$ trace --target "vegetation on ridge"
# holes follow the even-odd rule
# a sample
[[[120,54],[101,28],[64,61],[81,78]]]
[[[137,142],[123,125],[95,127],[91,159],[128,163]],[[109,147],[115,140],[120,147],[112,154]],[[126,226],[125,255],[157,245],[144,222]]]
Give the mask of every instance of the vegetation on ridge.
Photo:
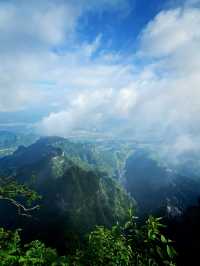
[[[123,228],[118,225],[114,226],[110,229],[103,227],[96,227],[96,229],[89,234],[84,249],[79,250],[75,250],[73,255],[69,255],[59,256],[56,250],[48,247],[40,241],[36,240],[24,245],[21,243],[19,231],[12,232],[1,228],[0,231],[0,257],[2,266],[25,266],[29,265],[46,266],[66,266],[70,265],[79,266],[89,265],[94,266],[102,266],[106,265],[115,266],[147,266],[145,265],[153,266],[168,265],[172,266],[176,265],[174,261],[176,256],[176,252],[172,246],[171,241],[161,234],[160,228],[163,226],[160,222],[160,218],[149,217],[146,223],[143,227],[138,227],[132,218]]]
[[[2,266],[25,266],[29,265],[48,266],[89,265],[95,266],[112,265],[126,266],[131,265],[170,265],[174,265],[174,258],[176,253],[171,244],[171,241],[162,234],[160,230],[163,226],[160,222],[160,218],[149,217],[145,225],[139,227],[136,222],[131,209],[129,211],[129,219],[124,226],[116,225],[109,229],[102,226],[98,226],[89,234],[84,248],[74,250],[73,254],[69,254],[64,256],[59,256],[55,249],[48,247],[39,240],[35,240],[27,244],[23,243],[20,238],[20,230],[10,231],[0,227],[0,260]],[[9,179],[0,178],[1,184],[0,188],[1,196],[9,200],[16,200],[17,196],[22,196],[27,199],[29,204],[38,199],[37,193],[18,183]]]

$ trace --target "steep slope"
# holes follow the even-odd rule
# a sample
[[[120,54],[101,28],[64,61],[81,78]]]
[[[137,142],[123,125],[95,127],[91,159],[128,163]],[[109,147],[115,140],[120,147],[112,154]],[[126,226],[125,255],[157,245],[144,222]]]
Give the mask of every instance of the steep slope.
[[[57,144],[61,138],[43,138],[27,148],[23,147],[19,148],[13,155],[0,159],[0,171],[2,175],[14,175],[18,181],[28,184],[42,195],[41,207],[40,211],[36,214],[37,222],[32,221],[27,227],[34,234],[41,233],[44,239],[49,238],[48,233],[51,227],[51,237],[55,234],[61,238],[66,237],[71,232],[75,232],[81,234],[91,230],[94,226],[98,224],[110,226],[114,223],[123,221],[126,217],[129,208],[132,206],[133,202],[123,189],[115,181],[99,171],[95,171],[91,168],[87,167],[73,158],[70,161],[70,156],[66,152],[66,146],[64,151]],[[74,145],[69,144],[72,150]]]
[[[110,177],[117,179],[122,179],[125,165],[127,159],[132,152],[133,149],[130,143],[114,141],[104,141],[88,142],[84,143],[80,142],[72,142],[66,139],[58,137],[45,137],[40,139],[33,145],[29,147],[25,150],[23,146],[20,146],[13,155],[11,162],[7,156],[4,161],[6,166],[7,163],[15,165],[23,164],[24,159],[19,156],[22,152],[22,156],[26,158],[26,164],[33,162],[35,160],[40,160],[41,157],[49,152],[59,151],[67,158],[77,164],[86,169],[91,169],[103,172]],[[36,156],[34,155],[36,152]]]
[[[111,140],[109,141],[101,140],[103,141],[81,142],[71,142],[65,139],[60,138],[60,139],[56,141],[53,145],[56,147],[61,148],[67,157],[68,157],[72,160],[82,165],[83,167],[95,169],[105,173],[109,176],[119,180],[122,179],[124,167],[127,159],[132,152],[133,148],[131,143]]]
[[[188,177],[177,174],[176,172],[159,164],[156,160],[152,159],[151,155],[143,150],[139,150],[128,158],[126,166],[126,188],[129,193],[134,197],[138,205],[138,209],[141,214],[154,213],[160,210],[164,210],[168,215],[175,216],[180,215],[184,209],[190,205],[195,203],[197,199],[200,194],[200,179],[199,181],[195,178]]]

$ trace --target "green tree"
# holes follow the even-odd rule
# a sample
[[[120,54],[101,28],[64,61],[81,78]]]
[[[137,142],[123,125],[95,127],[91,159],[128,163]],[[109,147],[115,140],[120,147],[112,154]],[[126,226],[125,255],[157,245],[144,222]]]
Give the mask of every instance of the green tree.
[[[94,231],[90,233],[89,237],[88,246],[86,253],[86,259],[91,266],[97,266],[97,265],[101,266],[105,265],[114,266],[125,266],[130,265],[132,250],[131,252],[131,248],[128,244],[127,246],[126,240],[119,230],[119,226],[113,226],[112,229],[108,229],[100,226],[98,226]]]
[[[39,208],[39,205],[33,205],[33,203],[41,198],[39,194],[33,190],[29,189],[25,184],[21,184],[16,181],[13,177],[0,177],[0,200],[3,200],[8,202],[16,207],[18,211],[18,214],[24,216],[31,217],[31,212]]]
[[[124,229],[124,233],[129,245],[131,246],[133,254],[132,259],[132,265],[136,265],[141,266],[146,265],[153,266],[168,265],[173,266],[177,264],[175,264],[176,252],[172,245],[172,241],[163,235],[162,230],[165,226],[161,222],[162,218],[158,218],[151,216],[146,221],[145,225],[138,226],[137,222],[137,217],[134,217],[132,211],[130,211],[129,216],[129,221],[125,224]]]
[[[45,244],[37,240],[31,242],[31,243],[24,245],[21,244],[20,233],[19,235],[20,230],[13,231],[5,230],[4,228],[0,228],[0,265],[3,266],[48,266],[69,266],[68,261],[66,257],[59,257],[55,249],[50,248],[45,246]],[[40,196],[34,191],[28,188],[26,185],[18,183],[14,178],[10,177],[0,177],[0,200],[4,200],[10,203],[15,206],[18,210],[18,214],[28,217],[31,217],[31,212],[39,208],[39,205],[33,205],[35,201],[39,200]]]
[[[45,246],[45,244],[37,240],[33,241],[30,243],[23,246],[21,243],[20,237],[19,230],[13,231],[15,232],[10,231],[0,228],[0,265],[3,266],[69,266],[67,257],[59,257],[55,249],[50,248]]]
[[[21,243],[20,234],[20,230],[10,231],[0,228],[0,265],[3,266],[87,266],[102,266],[106,265],[111,266],[157,266],[164,265],[175,266],[176,252],[172,245],[172,241],[167,238],[162,232],[164,226],[161,222],[161,218],[156,218],[151,216],[147,219],[146,223],[138,226],[137,219],[130,208],[128,220],[123,227],[118,224],[109,229],[102,226],[98,226],[90,233],[85,246],[83,250],[75,250],[74,255],[66,256],[59,256],[56,250],[45,245],[42,241],[37,240],[25,245]],[[19,215],[31,216],[29,213],[40,206],[32,204],[40,198],[38,194],[22,184],[17,183],[13,178],[0,178],[0,200],[5,200],[17,207]]]

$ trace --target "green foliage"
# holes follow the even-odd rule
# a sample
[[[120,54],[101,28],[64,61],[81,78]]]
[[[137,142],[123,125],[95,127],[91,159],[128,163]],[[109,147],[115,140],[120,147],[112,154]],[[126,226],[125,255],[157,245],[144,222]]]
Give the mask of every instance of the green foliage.
[[[161,218],[155,218],[151,216],[147,220],[145,225],[141,226],[137,224],[131,208],[128,211],[129,220],[122,227],[118,224],[110,229],[98,225],[95,230],[90,233],[87,244],[83,250],[77,250],[73,256],[59,257],[56,250],[45,246],[45,244],[37,240],[25,245],[21,245],[19,231],[11,232],[0,228],[0,265],[5,266],[24,266],[28,265],[33,266],[65,266],[69,265],[78,266],[84,265],[97,266],[109,265],[107,266],[129,266],[133,265],[138,266],[151,266],[166,265],[175,266],[174,259],[176,253],[172,246],[172,241],[166,238],[161,232],[163,226],[160,222]],[[0,197],[14,200],[21,197],[29,201],[30,204],[39,198],[38,194],[24,185],[17,183],[13,178],[0,178]],[[119,198],[124,195],[117,186],[112,184],[109,187],[101,178],[100,187],[103,195],[112,195],[117,192],[118,197],[113,197],[109,201],[109,213],[113,210],[124,211],[126,208],[120,204],[125,201]],[[76,186],[80,191],[74,194],[81,196],[81,186],[77,179],[80,169],[78,168],[71,173],[72,182],[76,182]],[[101,198],[101,205],[99,202],[99,207],[104,208],[103,212],[105,213],[108,202],[103,200],[108,196]],[[90,188],[92,181],[99,181],[92,176],[84,186]],[[96,182],[94,187],[99,191],[99,182]],[[80,181],[89,177],[88,173],[79,180]],[[90,189],[88,189],[88,195],[91,202],[90,192]],[[83,199],[79,198],[81,202],[85,200],[85,193]],[[106,179],[105,182],[113,182],[112,180]],[[85,210],[87,215],[87,207]]]
[[[161,218],[156,218],[152,216],[150,216],[147,221],[146,223],[145,230],[146,235],[147,233],[147,238],[146,242],[148,247],[149,254],[152,254],[156,260],[164,265],[174,265],[174,259],[176,256],[176,252],[172,246],[172,241],[164,236],[161,232],[161,229],[164,227],[162,223],[160,223]]]
[[[175,261],[176,253],[172,245],[172,241],[167,238],[161,232],[163,226],[160,222],[161,218],[157,218],[150,216],[144,226],[138,226],[131,212],[130,211],[131,219],[122,227],[117,224],[110,229],[98,225],[90,234],[84,248],[85,249],[75,251],[74,255],[69,255],[60,257],[56,250],[45,246],[45,244],[37,240],[23,246],[20,239],[19,230],[14,232],[13,232],[0,228],[0,265],[5,266],[36,266],[66,266],[70,265],[75,266],[102,266],[106,265],[111,266],[158,266],[163,265],[176,266]]]
[[[0,198],[18,199],[25,200],[27,204],[28,205],[30,206],[33,202],[40,199],[42,197],[38,195],[38,193],[33,190],[32,190],[27,186],[23,184],[18,183],[14,178],[10,177],[0,177]]]
[[[172,245],[172,241],[167,238],[161,232],[164,225],[160,222],[161,218],[149,217],[144,225],[138,225],[131,209],[129,211],[129,219],[123,227],[118,224],[110,229],[101,226],[97,226],[95,230],[90,233],[87,245],[84,251],[77,253],[81,256],[76,256],[76,265],[82,265],[101,266],[105,265],[134,266],[155,266],[166,265],[175,266],[175,259],[177,254]]]
[[[54,249],[46,247],[44,243],[43,243],[38,240],[33,241],[30,243],[23,246],[21,245],[21,241],[19,233],[20,230],[13,231],[8,231],[0,227],[0,265],[3,266],[37,266],[44,266],[48,265],[55,266],[65,266],[69,265],[66,257],[59,257]],[[32,209],[26,209],[24,206],[14,200],[19,198],[23,199],[29,206],[36,200],[40,199],[40,196],[34,191],[30,189],[26,186],[18,183],[14,179],[9,177],[5,178],[1,177],[0,180],[0,199],[4,199],[8,200],[13,201],[16,206],[22,206],[26,212]]]
[[[59,257],[57,253],[54,249],[47,247],[41,242],[37,240],[30,243],[24,246],[21,246],[20,239],[19,231],[11,232],[12,231],[7,231],[0,227],[0,265],[3,266],[48,266],[46,265],[53,266],[69,266],[68,261],[66,257]]]
[[[123,171],[127,159],[132,152],[132,145],[125,143],[116,142],[112,141],[104,142],[88,142],[82,143],[72,142],[65,139],[60,138],[50,144],[53,146],[59,148],[64,152],[65,156],[75,164],[87,170],[91,169],[92,170],[97,170],[104,173],[108,176],[114,178],[119,178],[123,175]]]
[[[176,252],[172,245],[172,241],[164,236],[161,231],[164,225],[160,222],[162,218],[156,218],[152,216],[149,217],[146,222],[144,226],[138,226],[136,222],[136,217],[132,216],[132,217],[125,225],[124,230],[127,240],[129,244],[132,248],[133,254],[133,265],[150,265],[154,266],[159,265],[171,265],[169,266],[175,265]]]
[[[89,265],[96,266],[107,265],[112,266],[119,265],[117,266],[125,265],[123,266],[130,265],[131,257],[131,247],[127,245],[126,240],[119,230],[118,226],[115,226],[110,230],[103,227],[97,227],[89,236],[89,240],[87,252],[86,256],[88,261]]]
[[[37,214],[37,218],[48,225],[53,221],[52,224],[57,219],[62,222],[66,233],[73,231],[82,235],[92,230],[95,225],[103,225],[108,227],[114,224],[118,221],[121,222],[126,220],[127,209],[133,204],[132,200],[127,194],[124,189],[119,186],[117,182],[108,177],[108,173],[112,169],[110,176],[114,176],[117,169],[121,168],[125,160],[127,147],[121,144],[106,144],[101,142],[93,143],[74,143],[62,138],[55,137],[49,138],[42,138],[32,145],[23,149],[19,149],[11,156],[0,160],[0,175],[11,175],[21,182],[25,182],[33,189],[42,195],[43,199],[40,203],[42,207]],[[6,192],[13,198],[17,196],[17,201],[24,203],[23,196],[26,192],[27,198],[25,202],[33,197],[28,194],[20,184],[20,188],[23,193],[19,193],[19,185],[17,193],[9,187]],[[10,191],[15,194],[11,195]],[[101,171],[96,170],[101,168]],[[16,183],[12,185],[15,187]]]
[[[1,228],[0,231],[0,265],[5,266],[44,266],[72,266],[101,266],[105,265],[112,266],[152,266],[167,265],[174,266],[176,254],[171,241],[162,233],[163,227],[161,222],[161,218],[149,217],[145,224],[139,225],[135,216],[134,218],[132,209],[129,209],[129,218],[124,226],[117,225],[112,227],[110,226],[117,221],[122,222],[127,215],[127,209],[133,205],[128,196],[114,180],[102,176],[97,172],[95,173],[91,170],[85,169],[84,164],[86,161],[91,163],[91,154],[83,153],[87,158],[78,158],[75,154],[71,162],[62,154],[58,150],[54,151],[49,147],[45,154],[41,153],[42,159],[38,162],[42,164],[45,157],[47,162],[46,166],[51,166],[54,171],[49,171],[48,180],[43,180],[46,191],[45,197],[45,201],[52,206],[55,195],[59,195],[64,207],[68,214],[69,225],[74,225],[69,229],[77,227],[82,228],[87,226],[90,230],[96,224],[104,224],[109,228],[98,226],[91,232],[85,245],[81,250],[76,250],[73,255],[69,255],[60,257],[55,249],[48,247],[43,243],[38,240],[36,240],[24,245],[20,239],[19,231],[11,232]],[[31,204],[40,198],[38,194],[23,184],[19,184],[12,178],[0,178],[0,199],[19,200]],[[33,159],[31,147],[30,152],[30,157],[26,156],[32,162]],[[81,161],[85,161],[81,167],[79,165]],[[117,157],[123,156],[116,152]],[[78,165],[74,165],[73,160],[75,160]],[[37,159],[34,165],[38,166]],[[20,156],[17,161],[22,161]],[[66,144],[69,150],[70,145]],[[55,178],[54,174],[60,178]],[[35,157],[38,158],[36,151]]]
[[[19,260],[20,248],[20,239],[18,231],[13,232],[9,231],[6,231],[2,228],[0,228],[0,257],[1,265],[4,266],[9,266],[16,265],[18,258]]]

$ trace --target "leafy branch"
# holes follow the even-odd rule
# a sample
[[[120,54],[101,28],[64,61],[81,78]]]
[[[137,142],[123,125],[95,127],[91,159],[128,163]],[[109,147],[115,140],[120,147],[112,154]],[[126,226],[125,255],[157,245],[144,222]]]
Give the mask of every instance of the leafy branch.
[[[0,177],[0,200],[4,200],[15,206],[18,210],[18,214],[22,216],[31,217],[32,217],[30,213],[35,210],[40,208],[38,204],[33,206],[32,207],[33,203],[41,198],[42,197],[38,195],[38,193],[32,190],[25,185],[23,184],[18,183],[13,177]],[[26,202],[27,206],[25,206],[23,202]]]

